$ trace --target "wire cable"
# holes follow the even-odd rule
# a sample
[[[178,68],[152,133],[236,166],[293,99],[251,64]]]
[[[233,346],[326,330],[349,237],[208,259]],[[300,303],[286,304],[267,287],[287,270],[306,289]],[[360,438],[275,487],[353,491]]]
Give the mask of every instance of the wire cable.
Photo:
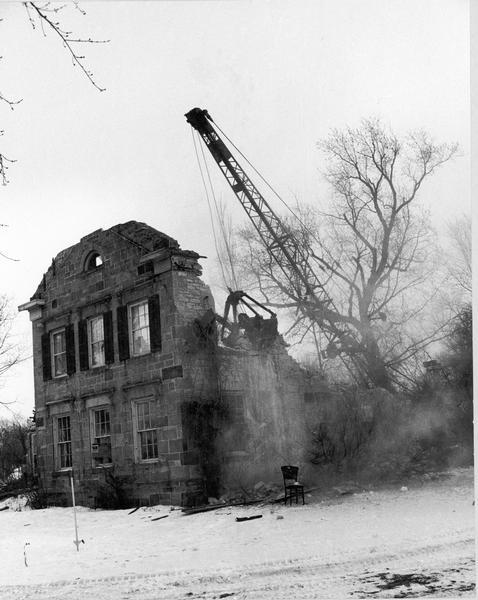
[[[208,179],[215,208],[217,220],[219,224],[221,231],[226,252],[228,258],[233,286],[236,291],[239,287],[237,282],[233,260],[230,249],[224,225],[219,213],[218,203],[217,202],[215,193],[206,158],[204,153],[204,149],[202,144],[200,144],[201,151]],[[228,286],[228,282],[224,282],[227,288]],[[221,262],[221,257],[218,257]]]
[[[215,126],[234,148],[244,159],[247,163],[279,200],[294,217],[309,235],[320,245],[320,241],[315,234],[304,222],[300,217],[287,203],[265,178],[260,171],[256,168],[236,145],[227,135],[218,124],[214,121]],[[320,268],[325,269],[319,262],[319,259],[312,253],[310,256],[319,264]],[[344,294],[342,283],[335,282],[335,284],[340,291]],[[340,355],[341,360],[345,367],[351,372],[344,357]],[[347,331],[355,341],[356,340],[356,336],[347,326]],[[333,300],[329,297],[332,307],[338,312]],[[353,364],[356,364],[356,360],[350,356],[349,358]]]
[[[220,256],[216,233],[214,224],[214,220],[210,201],[206,183],[200,161],[199,153],[198,152],[193,128],[191,127],[192,138],[200,173],[204,188],[209,211],[215,247],[222,275],[224,285],[227,287],[226,277],[223,265]]]
[[[247,163],[265,184],[286,208],[291,213],[306,232],[320,245],[321,243],[316,235],[301,218],[287,203],[265,178],[260,171],[256,168],[236,145],[227,135],[218,124],[214,120],[214,124],[221,133],[235,149],[244,159]],[[319,261],[321,260],[312,252],[309,256],[317,263],[322,270],[327,269]],[[335,283],[341,292],[345,293],[340,284],[336,282]]]

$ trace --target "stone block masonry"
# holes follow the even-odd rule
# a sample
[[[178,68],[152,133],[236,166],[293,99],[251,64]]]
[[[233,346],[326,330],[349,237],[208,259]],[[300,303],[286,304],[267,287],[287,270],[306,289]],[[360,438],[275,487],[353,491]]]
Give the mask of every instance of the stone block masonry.
[[[286,459],[297,462],[302,456],[297,449],[303,441],[303,383],[300,369],[280,344],[260,353],[243,350],[239,353],[218,347],[218,339],[198,340],[195,322],[215,308],[210,289],[200,280],[199,254],[181,249],[177,241],[143,223],[132,221],[104,230],[95,231],[56,255],[30,300],[18,308],[29,311],[32,324],[35,397],[35,429],[30,460],[33,471],[53,504],[70,504],[69,476],[74,476],[79,504],[94,506],[112,506],[163,503],[195,505],[235,484],[247,471],[249,479],[266,471],[269,479]]]

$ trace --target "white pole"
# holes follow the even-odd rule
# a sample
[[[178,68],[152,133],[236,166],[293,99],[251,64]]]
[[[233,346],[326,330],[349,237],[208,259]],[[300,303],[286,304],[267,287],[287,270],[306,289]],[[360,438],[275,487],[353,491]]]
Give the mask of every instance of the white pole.
[[[75,538],[74,542],[78,552],[79,550],[79,546],[80,542],[78,538],[78,534],[77,517],[76,513],[75,496],[74,485],[73,476],[74,475],[70,474],[70,478],[72,497],[73,512],[74,516],[75,534]]]

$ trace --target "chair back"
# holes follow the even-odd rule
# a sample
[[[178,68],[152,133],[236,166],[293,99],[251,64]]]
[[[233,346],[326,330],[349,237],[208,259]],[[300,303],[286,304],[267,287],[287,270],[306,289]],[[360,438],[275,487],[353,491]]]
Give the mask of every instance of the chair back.
[[[296,466],[287,465],[285,466],[281,466],[281,470],[283,475],[284,482],[284,484],[286,480],[292,480],[296,482],[297,482],[299,468]]]

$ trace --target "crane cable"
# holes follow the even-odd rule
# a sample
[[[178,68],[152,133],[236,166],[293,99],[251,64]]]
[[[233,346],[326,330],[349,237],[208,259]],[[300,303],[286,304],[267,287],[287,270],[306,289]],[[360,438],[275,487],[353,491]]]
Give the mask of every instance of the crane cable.
[[[261,173],[249,160],[244,154],[227,135],[217,123],[213,121],[216,127],[241,156],[279,200],[296,219],[306,232],[310,234],[313,239],[320,245],[320,241],[317,237],[303,221],[300,217],[286,202],[265,178]],[[340,354],[341,361],[350,373],[352,373],[343,356]],[[356,337],[347,326],[347,332],[356,342]],[[335,284],[340,291],[343,292],[343,286],[335,282]],[[330,300],[331,304],[335,311],[338,311],[331,297]],[[357,364],[357,360],[350,356],[351,363]],[[312,256],[318,263],[318,257],[312,252]],[[325,268],[321,265],[318,266],[325,271]]]
[[[313,231],[310,229],[300,217],[287,203],[261,173],[249,160],[244,154],[228,136],[218,124],[214,120],[214,124],[221,133],[235,149],[244,159],[247,163],[279,200],[294,217],[306,232],[320,245],[320,241]],[[334,283],[342,293],[345,293],[342,285],[337,282]],[[313,251],[310,255],[316,262],[320,261]],[[319,268],[325,272],[325,267],[319,263]],[[330,298],[333,308],[337,310],[331,298]]]
[[[201,149],[203,160],[208,178],[209,183],[214,204],[216,213],[217,220],[219,224],[221,231],[227,256],[228,256],[228,259],[231,272],[232,282],[235,289],[237,290],[239,286],[238,285],[236,277],[233,259],[228,241],[227,240],[227,236],[223,220],[221,219],[214,189],[208,166],[204,152],[203,144],[199,144]],[[227,282],[225,281],[225,285],[227,286]]]
[[[214,123],[217,128],[244,159],[248,164],[260,178],[279,200],[286,208],[295,218],[304,229],[308,233],[311,235],[316,242],[320,244],[320,241],[315,234],[304,222],[300,217],[286,202],[269,182],[265,178],[262,174],[249,160],[220,127],[215,121]],[[323,266],[320,267],[325,270]]]
[[[320,245],[320,241],[313,231],[308,227],[300,217],[287,203],[265,178],[261,173],[249,160],[244,154],[227,135],[218,124],[214,120],[214,124],[221,133],[244,159],[247,163],[286,208],[295,218],[307,233]],[[341,293],[346,293],[341,282],[335,281],[335,284]],[[329,297],[332,306],[337,313],[338,311],[333,300]],[[311,257],[318,263],[318,258],[312,251]],[[319,263],[319,268],[325,271],[325,268]],[[323,287],[321,283],[321,287]]]
[[[224,267],[221,258],[218,245],[214,222],[213,214],[210,201],[207,187],[200,161],[199,153],[198,152],[193,128],[191,127],[192,136],[196,157],[198,164],[200,173],[204,188],[209,211],[213,235],[216,252],[222,275],[223,281],[225,286],[227,286],[227,282]]]

